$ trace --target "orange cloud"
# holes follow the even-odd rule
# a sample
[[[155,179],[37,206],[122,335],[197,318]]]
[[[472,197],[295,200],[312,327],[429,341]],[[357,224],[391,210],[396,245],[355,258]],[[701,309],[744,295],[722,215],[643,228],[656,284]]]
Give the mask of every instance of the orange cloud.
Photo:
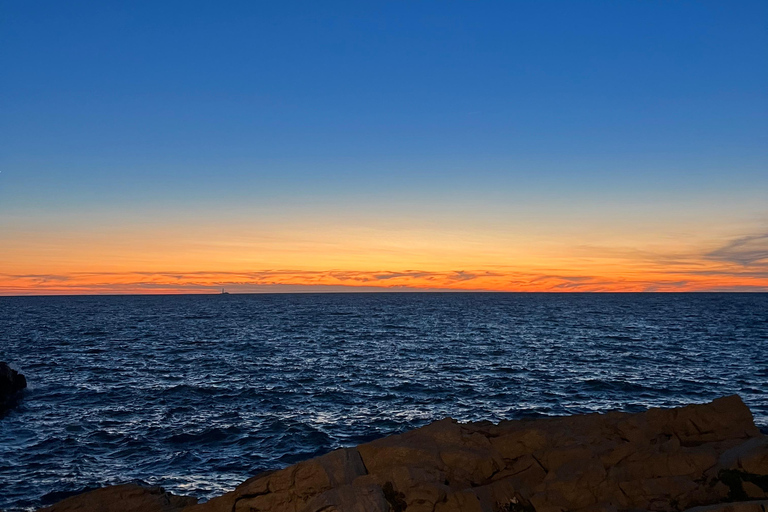
[[[214,293],[222,286],[233,292],[437,290],[470,291],[594,292],[601,291],[768,291],[767,235],[732,237],[712,236],[720,242],[666,235],[634,234],[634,239],[598,232],[546,236],[523,232],[429,230],[401,227],[389,230],[327,227],[314,229],[277,226],[269,230],[201,229],[197,231],[162,229],[83,230],[39,233],[18,231],[0,239],[0,295],[53,294]]]
[[[462,291],[559,292],[589,292],[612,291],[628,292],[649,291],[768,291],[768,271],[746,271],[725,266],[720,268],[675,270],[612,269],[592,275],[580,275],[564,273],[538,273],[510,269],[430,271],[421,270],[381,271],[327,270],[274,270],[231,272],[74,272],[70,274],[0,274],[0,295],[96,293],[101,294],[126,293],[215,293],[221,286],[232,292],[343,291],[445,290]]]

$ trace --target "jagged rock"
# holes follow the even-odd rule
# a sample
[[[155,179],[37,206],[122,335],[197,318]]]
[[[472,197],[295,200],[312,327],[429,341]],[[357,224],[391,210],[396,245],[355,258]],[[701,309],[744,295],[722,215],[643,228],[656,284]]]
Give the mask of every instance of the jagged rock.
[[[67,498],[52,506],[41,509],[39,512],[179,512],[186,507],[198,503],[196,498],[176,496],[166,492],[160,487],[146,487],[133,484],[126,484],[102,488]]]
[[[654,409],[638,414],[614,413],[530,420],[461,424],[449,418],[406,433],[391,436],[352,448],[342,449],[280,470],[257,475],[223,496],[185,508],[184,512],[432,512],[586,512],[636,510],[675,512],[688,509],[704,512],[725,512],[730,505],[737,512],[766,511],[758,501],[721,505],[725,502],[761,498],[768,494],[768,439],[755,427],[750,411],[736,395],[705,404],[665,410]]]
[[[27,387],[26,379],[23,375],[12,369],[4,362],[0,362],[0,415],[14,405],[17,398],[21,391]]]

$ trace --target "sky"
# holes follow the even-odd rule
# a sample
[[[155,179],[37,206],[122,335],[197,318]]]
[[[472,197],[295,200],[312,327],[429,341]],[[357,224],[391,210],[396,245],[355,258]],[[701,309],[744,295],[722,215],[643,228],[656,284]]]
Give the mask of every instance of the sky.
[[[495,291],[768,291],[768,3],[761,1],[456,1],[324,2],[76,1],[0,0],[0,295],[168,293],[350,291],[484,290]]]

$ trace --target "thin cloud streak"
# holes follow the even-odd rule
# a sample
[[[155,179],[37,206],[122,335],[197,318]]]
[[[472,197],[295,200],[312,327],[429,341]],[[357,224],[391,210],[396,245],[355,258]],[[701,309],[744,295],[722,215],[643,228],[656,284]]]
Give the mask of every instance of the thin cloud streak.
[[[50,273],[38,273],[26,271],[0,273],[0,295],[142,293],[216,293],[222,286],[233,292],[358,291],[459,291],[606,292],[679,291],[768,291],[768,233],[737,238],[722,244],[718,249],[705,251],[681,246],[675,251],[640,250],[632,247],[612,247],[578,246],[560,256],[544,256],[514,265],[481,265],[481,267],[440,270],[419,267],[403,268],[346,269],[266,268],[252,270],[196,270],[168,269],[125,271],[64,271],[58,268]]]
[[[735,263],[746,266],[761,262],[768,259],[768,233],[759,235],[747,236],[734,240],[722,247],[707,254],[706,257],[713,260],[729,262]]]
[[[222,286],[233,292],[399,291],[529,291],[533,292],[670,291],[714,291],[719,290],[768,291],[768,275],[746,275],[723,268],[706,271],[695,269],[666,272],[662,269],[650,269],[608,273],[604,275],[570,275],[566,272],[546,273],[508,270],[502,271],[476,270],[426,271],[421,270],[379,271],[303,270],[281,269],[235,272],[198,271],[186,273],[174,271],[160,272],[75,272],[65,275],[0,274],[0,295],[70,294],[92,293],[99,294],[144,293],[216,293]]]

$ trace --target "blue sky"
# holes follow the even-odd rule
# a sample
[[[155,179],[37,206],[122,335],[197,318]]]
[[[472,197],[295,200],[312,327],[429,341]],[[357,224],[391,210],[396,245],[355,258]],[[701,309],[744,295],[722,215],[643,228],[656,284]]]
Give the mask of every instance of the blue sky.
[[[120,224],[151,223],[145,215],[161,215],[192,224],[205,217],[223,223],[250,218],[343,219],[346,226],[399,216],[436,227],[454,222],[457,211],[475,224],[499,224],[513,203],[563,222],[575,215],[586,223],[615,216],[618,229],[635,230],[633,207],[643,219],[667,215],[675,223],[681,207],[710,225],[718,212],[732,228],[711,234],[712,244],[762,233],[767,226],[768,160],[768,2],[555,2],[69,2],[0,0],[0,226],[11,238],[22,226],[61,231],[61,218],[82,231],[104,219]]]

